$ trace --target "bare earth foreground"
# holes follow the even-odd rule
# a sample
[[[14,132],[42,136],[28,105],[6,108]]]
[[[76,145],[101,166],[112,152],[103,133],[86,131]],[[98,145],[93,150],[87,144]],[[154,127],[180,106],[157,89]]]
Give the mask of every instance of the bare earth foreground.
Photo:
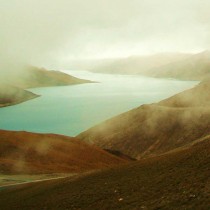
[[[210,159],[210,137],[207,137],[190,146],[168,154],[153,158],[150,158],[133,163],[129,165],[103,171],[76,178],[69,178],[38,183],[30,184],[2,189],[0,193],[0,203],[1,209],[55,209],[101,209],[121,209],[125,210],[140,209],[198,209],[200,210],[209,209],[210,199],[209,195],[210,191],[210,181],[209,177]]]
[[[127,162],[127,161],[117,157],[95,146],[89,145],[75,138],[52,134],[41,134],[26,132],[22,132],[8,131],[0,130],[0,174],[8,174],[12,175],[16,174],[28,174],[32,175],[39,174],[70,173],[77,173],[109,167],[114,165],[123,163]]]

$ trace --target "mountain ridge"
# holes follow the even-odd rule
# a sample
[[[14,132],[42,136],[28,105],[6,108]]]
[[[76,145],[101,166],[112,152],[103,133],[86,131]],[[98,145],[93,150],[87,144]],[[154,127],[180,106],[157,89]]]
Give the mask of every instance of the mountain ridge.
[[[1,75],[0,82],[1,82],[0,89],[0,107],[10,106],[24,102],[34,98],[39,97],[39,96],[25,89],[40,87],[44,87],[61,86],[81,84],[93,82],[91,81],[77,78],[59,71],[52,71],[54,70],[49,71],[45,69],[42,69],[35,67],[28,66],[13,74],[11,72],[5,73]]]
[[[121,152],[134,158],[140,159],[165,153],[173,149],[180,147],[206,135],[210,134],[210,106],[209,102],[210,98],[210,91],[209,80],[206,80],[195,87],[191,89],[178,94],[155,104],[144,105],[108,120],[78,135],[78,138],[91,144],[94,144],[104,149],[116,150]]]
[[[152,55],[144,56],[131,56],[126,58],[107,60],[95,62],[95,67],[93,63],[89,68],[87,64],[87,69],[94,72],[101,73],[124,74],[144,75],[145,76],[160,78],[171,78],[185,80],[200,80],[198,81],[204,80],[206,76],[210,76],[210,51],[204,51],[199,53],[194,54],[178,53],[160,53]]]

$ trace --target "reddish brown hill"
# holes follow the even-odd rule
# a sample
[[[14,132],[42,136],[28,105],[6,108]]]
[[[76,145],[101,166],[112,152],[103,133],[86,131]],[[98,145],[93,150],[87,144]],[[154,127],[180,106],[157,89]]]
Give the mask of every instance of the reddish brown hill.
[[[24,185],[7,189],[2,189],[0,193],[0,207],[5,210],[10,209],[67,209],[77,210],[81,209],[90,210],[102,210],[115,209],[132,210],[143,209],[150,210],[154,209],[187,210],[197,209],[208,210],[210,202],[210,181],[209,177],[210,159],[210,138],[206,137],[195,144],[175,152],[157,157],[145,159],[126,166],[116,168],[92,174],[76,179],[65,179]]]
[[[28,173],[32,174],[37,173],[48,173],[71,172],[80,172],[95,169],[99,169],[104,167],[108,167],[117,164],[123,163],[127,161],[125,161],[102,150],[94,146],[88,145],[74,138],[51,134],[38,134],[26,132],[18,132],[6,131],[0,130],[0,173]]]
[[[117,150],[132,157],[140,159],[141,158],[161,154],[189,143],[210,133],[210,110],[209,101],[210,91],[209,80],[192,89],[156,104],[148,105],[144,105],[107,121],[79,135],[78,137],[83,140],[90,143],[96,144],[96,145],[105,149]]]

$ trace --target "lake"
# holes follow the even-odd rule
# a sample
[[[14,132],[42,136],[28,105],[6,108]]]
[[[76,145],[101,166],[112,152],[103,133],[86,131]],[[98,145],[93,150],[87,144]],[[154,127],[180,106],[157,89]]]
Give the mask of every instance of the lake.
[[[65,72],[77,77],[99,82],[79,85],[56,87],[29,89],[33,92],[42,96],[38,98],[13,106],[2,108],[0,110],[0,129],[13,130],[22,130],[43,133],[54,133],[74,136],[103,121],[124,112],[144,104],[157,102],[184,90],[194,87],[199,82],[193,81],[181,81],[169,79],[159,79],[140,76],[126,75],[120,75],[100,74],[83,71],[73,71],[65,71]]]

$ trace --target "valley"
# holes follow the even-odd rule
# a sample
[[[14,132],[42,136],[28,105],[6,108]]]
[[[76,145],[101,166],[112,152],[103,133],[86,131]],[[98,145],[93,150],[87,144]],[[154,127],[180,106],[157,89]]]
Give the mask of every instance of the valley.
[[[110,118],[135,108],[143,104],[157,103],[159,101],[167,98],[182,91],[192,88],[199,82],[195,81],[183,81],[145,77],[141,76],[125,75],[118,75],[93,73],[85,71],[65,71],[64,73],[72,75],[75,77],[90,81],[97,81],[97,83],[86,83],[78,85],[62,86],[26,89],[29,91],[37,95],[42,96],[15,106],[10,106],[0,109],[0,129],[9,130],[15,130],[19,131],[24,130],[32,132],[45,133],[54,133],[71,136],[75,136],[88,129]],[[27,118],[23,117],[25,114]]]
[[[1,136],[0,169],[2,176],[2,185],[11,185],[0,188],[0,204],[5,210],[13,208],[20,209],[70,209],[121,209],[125,210],[148,209],[191,209],[195,208],[207,210],[209,202],[210,184],[209,176],[210,160],[210,117],[209,100],[210,84],[208,78],[193,88],[182,92],[156,103],[141,106],[104,122],[82,133],[75,138],[52,134],[40,134],[25,132],[0,131]]]

